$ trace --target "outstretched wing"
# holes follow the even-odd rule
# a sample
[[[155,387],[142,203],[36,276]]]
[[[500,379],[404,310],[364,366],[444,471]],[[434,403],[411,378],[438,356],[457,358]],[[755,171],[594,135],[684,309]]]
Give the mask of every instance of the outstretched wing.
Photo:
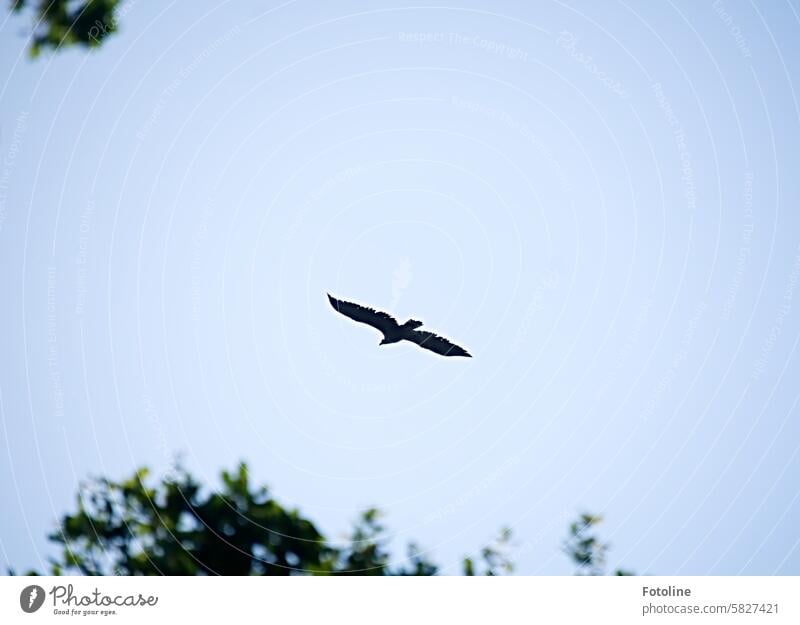
[[[444,338],[437,335],[431,332],[420,330],[414,330],[409,332],[405,336],[406,339],[417,344],[422,347],[444,356],[461,356],[472,357],[467,351]]]
[[[367,324],[377,329],[385,334],[392,331],[396,331],[398,327],[397,321],[392,317],[386,313],[369,308],[353,303],[337,299],[328,294],[328,298],[333,308],[342,314],[358,322]]]

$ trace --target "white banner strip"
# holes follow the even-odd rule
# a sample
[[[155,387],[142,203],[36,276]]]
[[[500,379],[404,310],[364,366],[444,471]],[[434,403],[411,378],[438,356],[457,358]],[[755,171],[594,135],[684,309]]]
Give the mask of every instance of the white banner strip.
[[[346,578],[190,577],[185,578],[83,577],[0,577],[0,623],[68,622],[159,623],[214,622],[218,620],[269,623],[340,623],[344,624],[425,623],[503,623],[721,623],[800,624],[800,577],[522,577]]]

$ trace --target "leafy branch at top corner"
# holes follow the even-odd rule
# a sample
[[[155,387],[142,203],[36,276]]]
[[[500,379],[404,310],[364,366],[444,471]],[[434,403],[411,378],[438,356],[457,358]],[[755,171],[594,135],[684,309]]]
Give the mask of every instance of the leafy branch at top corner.
[[[118,20],[122,0],[82,0],[78,2],[71,0],[11,0],[11,11],[20,14],[29,14],[32,22],[29,50],[31,56],[36,57],[45,49],[57,51],[74,46],[89,48],[97,48],[118,30]]]

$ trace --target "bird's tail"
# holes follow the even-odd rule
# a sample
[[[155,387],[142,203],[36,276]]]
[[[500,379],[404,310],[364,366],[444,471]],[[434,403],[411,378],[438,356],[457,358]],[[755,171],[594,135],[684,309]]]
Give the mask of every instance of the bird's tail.
[[[415,329],[420,327],[424,324],[422,322],[412,319],[410,319],[404,323],[402,327],[409,329]]]

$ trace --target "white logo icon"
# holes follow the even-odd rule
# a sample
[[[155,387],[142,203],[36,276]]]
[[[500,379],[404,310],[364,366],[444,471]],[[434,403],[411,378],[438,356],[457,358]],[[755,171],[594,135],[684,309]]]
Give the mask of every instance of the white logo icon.
[[[30,585],[23,589],[20,595],[20,605],[23,611],[27,613],[32,613],[38,610],[44,602],[45,598],[45,593],[43,588],[37,585]]]

